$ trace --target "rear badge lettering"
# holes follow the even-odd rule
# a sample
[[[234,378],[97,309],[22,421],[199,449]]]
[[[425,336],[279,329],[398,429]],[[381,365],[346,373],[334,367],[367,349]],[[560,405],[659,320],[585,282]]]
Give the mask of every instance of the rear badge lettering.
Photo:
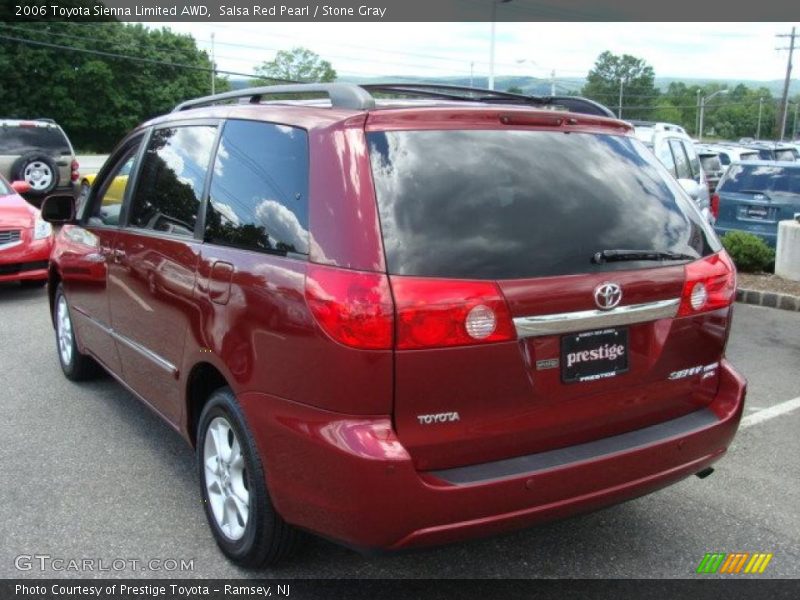
[[[460,420],[459,412],[444,412],[435,414],[419,415],[417,416],[419,423],[423,425],[439,424],[444,423],[456,422]]]
[[[716,370],[719,364],[716,362],[708,365],[700,365],[677,371],[670,373],[668,379],[673,380],[681,379],[693,376],[698,374],[703,373],[703,380],[716,374]]]
[[[552,358],[550,359],[545,359],[536,361],[536,370],[542,370],[558,368],[560,363],[558,358]]]

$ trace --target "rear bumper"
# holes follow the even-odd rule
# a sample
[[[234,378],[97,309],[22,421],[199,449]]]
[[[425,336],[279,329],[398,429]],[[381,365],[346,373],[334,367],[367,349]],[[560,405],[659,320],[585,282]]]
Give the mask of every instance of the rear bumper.
[[[492,473],[493,463],[440,472],[419,472],[391,430],[389,418],[346,417],[258,394],[245,393],[239,397],[266,466],[268,485],[279,513],[289,522],[355,547],[392,549],[445,543],[477,536],[493,534],[604,507],[652,492],[701,470],[724,455],[741,419],[746,383],[724,360],[720,369],[720,390],[712,403],[679,426],[657,428],[663,435],[634,435],[621,445],[605,444],[575,452],[573,458],[555,461],[535,455],[514,465],[526,465],[530,470],[509,467],[497,476],[469,478],[471,468],[474,474]]]
[[[52,238],[37,240],[30,240],[31,231],[24,231],[20,244],[4,249],[0,246],[0,282],[11,281],[48,279],[48,263],[52,246]]]

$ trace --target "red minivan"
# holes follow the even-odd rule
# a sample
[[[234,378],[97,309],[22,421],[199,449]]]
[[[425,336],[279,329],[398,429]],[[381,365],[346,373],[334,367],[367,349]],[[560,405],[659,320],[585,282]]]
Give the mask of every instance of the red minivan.
[[[491,92],[394,87],[400,98],[375,99],[368,89],[347,83],[248,89],[190,101],[136,129],[114,150],[76,216],[71,197],[52,196],[45,201],[43,216],[61,226],[52,256],[48,288],[61,366],[69,379],[87,378],[102,366],[196,447],[200,486],[210,527],[224,553],[239,564],[258,567],[285,557],[305,530],[357,548],[397,549],[490,534],[588,511],[649,493],[693,474],[706,475],[730,445],[742,412],[746,383],[724,358],[737,276],[731,261],[689,197],[623,121],[562,110],[530,98]]]

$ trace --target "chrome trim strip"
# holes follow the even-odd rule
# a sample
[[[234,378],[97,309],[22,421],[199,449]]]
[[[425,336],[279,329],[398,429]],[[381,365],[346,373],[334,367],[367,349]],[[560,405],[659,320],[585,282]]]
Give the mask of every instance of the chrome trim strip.
[[[15,240],[17,241],[12,241],[8,242],[0,243],[0,251],[2,251],[22,245],[23,241],[21,240]]]
[[[673,318],[677,315],[680,299],[671,299],[632,305],[620,306],[608,311],[598,310],[590,310],[513,318],[518,338],[558,334],[627,325],[665,318]]]
[[[178,370],[176,366],[152,351],[127,337],[120,334],[113,329],[93,318],[78,308],[72,307],[75,311],[89,322],[102,330],[116,340],[147,358],[163,369],[170,373],[173,377],[177,376]]]

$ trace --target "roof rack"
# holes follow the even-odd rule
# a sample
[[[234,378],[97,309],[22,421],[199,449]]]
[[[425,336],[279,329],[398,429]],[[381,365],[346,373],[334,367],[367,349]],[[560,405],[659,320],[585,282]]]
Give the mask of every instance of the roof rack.
[[[375,107],[374,98],[362,87],[354,84],[344,83],[310,83],[267,86],[242,89],[203,97],[183,102],[177,105],[172,111],[175,112],[203,106],[213,105],[231,100],[249,97],[249,102],[255,104],[259,103],[264,95],[281,95],[315,93],[325,93],[329,96],[332,107],[359,110],[368,110]]]
[[[562,106],[570,111],[606,117],[616,118],[615,114],[605,106],[592,100],[578,96],[536,96],[464,86],[441,84],[390,83],[386,84],[367,84],[360,86],[369,92],[378,93],[395,93],[408,96],[425,97],[456,101],[472,101],[489,103],[520,104],[531,106]]]
[[[561,106],[572,112],[615,118],[614,113],[603,105],[592,100],[577,96],[535,96],[471,87],[439,84],[392,83],[359,85],[350,83],[310,83],[267,86],[242,89],[194,99],[178,104],[172,111],[177,112],[193,108],[212,105],[238,99],[249,98],[250,103],[257,104],[266,96],[315,93],[324,93],[329,96],[332,107],[359,110],[372,110],[376,105],[372,94],[379,93],[457,101],[510,104],[544,107],[550,106],[554,107]]]

